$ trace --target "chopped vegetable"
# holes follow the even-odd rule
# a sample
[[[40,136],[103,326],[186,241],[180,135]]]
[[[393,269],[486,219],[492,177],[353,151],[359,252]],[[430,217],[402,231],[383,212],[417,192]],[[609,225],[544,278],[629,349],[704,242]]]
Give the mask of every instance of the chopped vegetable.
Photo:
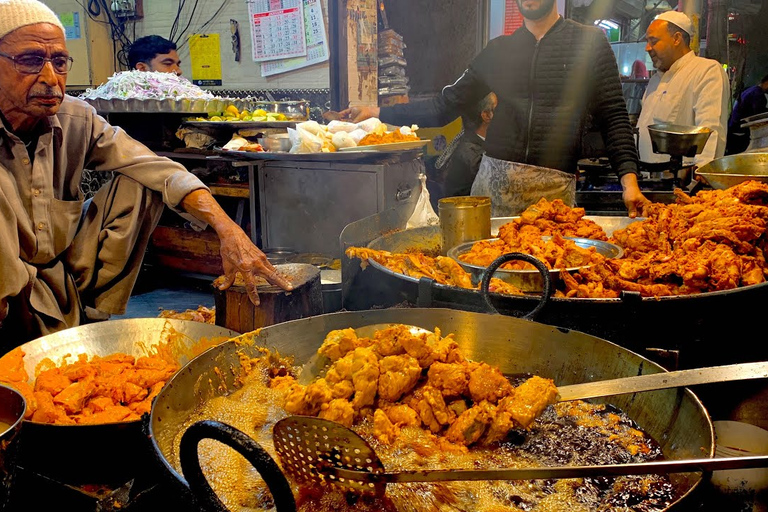
[[[89,99],[214,99],[213,94],[198,87],[182,76],[178,76],[173,73],[155,72],[145,72],[134,70],[115,73],[109,78],[107,82],[95,88],[89,88],[79,97]]]

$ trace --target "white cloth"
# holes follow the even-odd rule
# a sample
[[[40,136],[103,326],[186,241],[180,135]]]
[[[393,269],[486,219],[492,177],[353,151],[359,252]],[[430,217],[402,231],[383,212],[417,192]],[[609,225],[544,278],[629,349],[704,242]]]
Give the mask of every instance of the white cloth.
[[[0,38],[17,29],[25,26],[40,23],[49,23],[58,26],[64,32],[64,28],[58,16],[46,5],[36,0],[0,0]]]
[[[689,52],[674,63],[667,72],[658,72],[650,80],[643,98],[642,109],[638,120],[639,136],[639,157],[642,162],[657,163],[669,161],[669,156],[653,153],[650,136],[647,127],[652,124],[667,123],[694,126],[707,127],[713,130],[703,152],[692,159],[696,166],[701,166],[724,155],[726,141],[730,85],[724,70],[717,61],[696,56],[693,52]]]

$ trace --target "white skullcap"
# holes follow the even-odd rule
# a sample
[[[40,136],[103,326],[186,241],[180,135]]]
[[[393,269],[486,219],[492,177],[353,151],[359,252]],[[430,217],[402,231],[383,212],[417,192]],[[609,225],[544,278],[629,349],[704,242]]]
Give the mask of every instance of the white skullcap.
[[[49,23],[57,26],[61,28],[63,33],[65,31],[63,26],[57,15],[46,5],[36,0],[0,0],[0,39],[16,29],[29,25],[40,23]]]
[[[675,25],[684,31],[692,38],[694,34],[693,23],[687,15],[681,12],[670,10],[659,15],[654,19],[666,21]]]

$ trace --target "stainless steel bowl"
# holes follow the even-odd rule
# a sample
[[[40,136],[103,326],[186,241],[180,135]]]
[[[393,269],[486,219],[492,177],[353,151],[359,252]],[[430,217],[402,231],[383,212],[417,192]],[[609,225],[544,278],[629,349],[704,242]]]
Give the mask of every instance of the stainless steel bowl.
[[[252,103],[252,110],[260,109],[272,114],[284,114],[289,121],[304,121],[309,119],[309,102],[304,100],[297,101],[257,101]]]
[[[493,273],[495,277],[515,286],[524,292],[540,292],[543,288],[543,280],[538,270],[515,270],[501,269]],[[597,253],[609,258],[622,258],[624,251],[620,246],[608,242],[583,238],[577,238],[565,237],[575,242],[578,247],[586,248],[594,247]],[[487,267],[467,263],[461,260],[460,256],[470,251],[476,242],[468,242],[459,245],[448,251],[448,255],[462,266],[471,276],[473,283],[478,283]],[[549,272],[554,282],[559,279],[559,273],[561,269],[553,269]],[[568,272],[575,272],[582,268],[588,268],[588,266],[566,268]],[[487,241],[497,241],[496,237]],[[552,237],[541,237],[546,240]]]
[[[712,161],[696,170],[696,174],[700,176],[711,186],[716,189],[726,189],[748,180],[754,180],[768,184],[768,153],[741,153],[720,158]]]
[[[687,157],[692,157],[702,152],[707,141],[712,133],[711,129],[705,127],[671,124],[653,124],[648,127],[654,153],[667,154],[674,156]]]
[[[286,152],[290,151],[292,144],[287,134],[273,134],[258,139],[258,141],[266,151],[275,152]]]

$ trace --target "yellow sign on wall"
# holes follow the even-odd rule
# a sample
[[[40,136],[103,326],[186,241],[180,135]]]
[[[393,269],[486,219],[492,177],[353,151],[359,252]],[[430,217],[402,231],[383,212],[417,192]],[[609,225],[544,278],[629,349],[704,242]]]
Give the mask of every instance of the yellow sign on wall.
[[[222,76],[220,42],[218,33],[212,34],[193,34],[190,38],[189,42],[190,46],[190,56],[192,71],[192,82],[197,85],[204,86],[222,86]]]

